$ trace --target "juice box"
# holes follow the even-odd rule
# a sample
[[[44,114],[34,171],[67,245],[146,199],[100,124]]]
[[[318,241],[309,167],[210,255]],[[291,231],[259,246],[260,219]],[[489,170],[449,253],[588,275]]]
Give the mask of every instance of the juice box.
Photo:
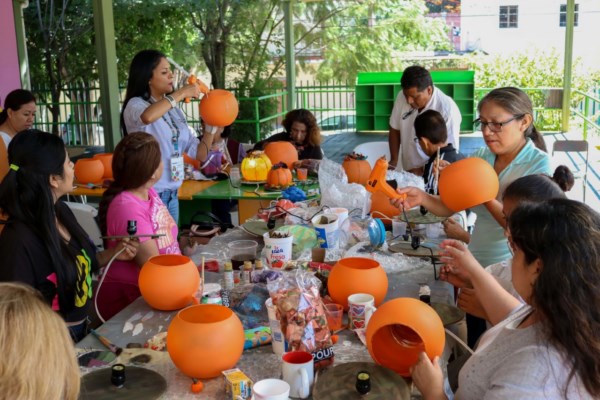
[[[222,371],[225,381],[227,398],[232,400],[236,400],[240,398],[245,399],[251,399],[252,395],[252,386],[253,382],[238,368]]]

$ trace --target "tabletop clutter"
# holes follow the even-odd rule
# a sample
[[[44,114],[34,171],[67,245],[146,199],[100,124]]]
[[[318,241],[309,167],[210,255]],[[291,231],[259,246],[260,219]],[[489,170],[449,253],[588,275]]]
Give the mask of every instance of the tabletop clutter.
[[[186,250],[187,255],[164,255],[153,257],[141,269],[139,284],[143,299],[155,310],[176,311],[167,330],[148,341],[144,346],[157,351],[167,351],[175,367],[188,377],[192,392],[202,391],[202,381],[221,378],[223,398],[235,400],[242,399],[333,398],[355,398],[372,393],[371,397],[384,398],[386,393],[400,393],[397,398],[410,398],[410,393],[402,378],[410,378],[410,368],[422,350],[432,359],[443,352],[445,341],[444,324],[434,309],[420,299],[400,298],[384,301],[388,290],[388,273],[421,267],[431,261],[391,253],[387,246],[392,240],[411,243],[405,232],[394,238],[389,230],[392,220],[399,221],[399,210],[374,199],[365,186],[388,185],[385,181],[393,181],[399,186],[423,186],[422,179],[404,172],[382,171],[377,184],[364,170],[368,165],[360,155],[353,155],[343,166],[326,159],[321,162],[318,174],[321,196],[320,201],[279,199],[263,210],[254,221],[247,221],[239,229],[254,236],[254,240],[226,240],[212,254],[202,245]],[[280,375],[254,382],[237,365],[242,353],[269,344],[281,363]],[[336,363],[336,345],[340,332],[350,329],[366,347],[373,363]],[[243,178],[267,178],[264,170],[249,171],[248,163],[267,163],[261,155],[254,153],[242,168]],[[267,179],[274,185],[285,181],[290,170],[283,164],[277,164],[278,178]],[[217,283],[205,283],[204,271],[218,272],[221,280]],[[341,380],[334,390],[323,388],[333,383],[325,375]],[[417,224],[405,220],[412,235],[418,235]],[[426,237],[421,237],[420,244],[428,245]],[[347,173],[354,166],[362,170]],[[376,189],[372,195],[383,193]]]

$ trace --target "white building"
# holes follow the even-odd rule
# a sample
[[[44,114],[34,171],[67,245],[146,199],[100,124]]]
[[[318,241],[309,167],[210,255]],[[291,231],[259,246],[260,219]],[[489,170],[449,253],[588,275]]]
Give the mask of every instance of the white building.
[[[566,14],[566,0],[461,0],[461,50],[482,50],[491,54],[508,54],[512,52],[535,48],[543,50],[557,49],[560,55],[564,53]],[[576,4],[573,53],[574,57],[581,57],[586,68],[600,69],[600,0],[576,0]]]

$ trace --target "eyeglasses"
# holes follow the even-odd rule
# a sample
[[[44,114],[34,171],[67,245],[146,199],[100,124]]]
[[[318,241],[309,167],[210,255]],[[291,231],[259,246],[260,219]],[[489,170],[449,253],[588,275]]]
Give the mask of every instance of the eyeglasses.
[[[474,121],[474,126],[476,129],[480,128],[482,132],[484,128],[488,128],[491,131],[495,133],[501,132],[504,125],[506,125],[515,120],[523,118],[526,115],[524,114],[513,116],[513,117],[503,122],[484,122],[479,118]]]

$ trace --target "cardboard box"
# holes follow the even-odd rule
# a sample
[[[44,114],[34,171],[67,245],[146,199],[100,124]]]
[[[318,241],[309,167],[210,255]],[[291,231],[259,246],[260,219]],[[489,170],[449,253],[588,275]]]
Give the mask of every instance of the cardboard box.
[[[252,395],[252,386],[253,382],[238,368],[222,371],[225,380],[226,390],[227,399],[236,400],[240,398],[246,400],[251,399]]]

